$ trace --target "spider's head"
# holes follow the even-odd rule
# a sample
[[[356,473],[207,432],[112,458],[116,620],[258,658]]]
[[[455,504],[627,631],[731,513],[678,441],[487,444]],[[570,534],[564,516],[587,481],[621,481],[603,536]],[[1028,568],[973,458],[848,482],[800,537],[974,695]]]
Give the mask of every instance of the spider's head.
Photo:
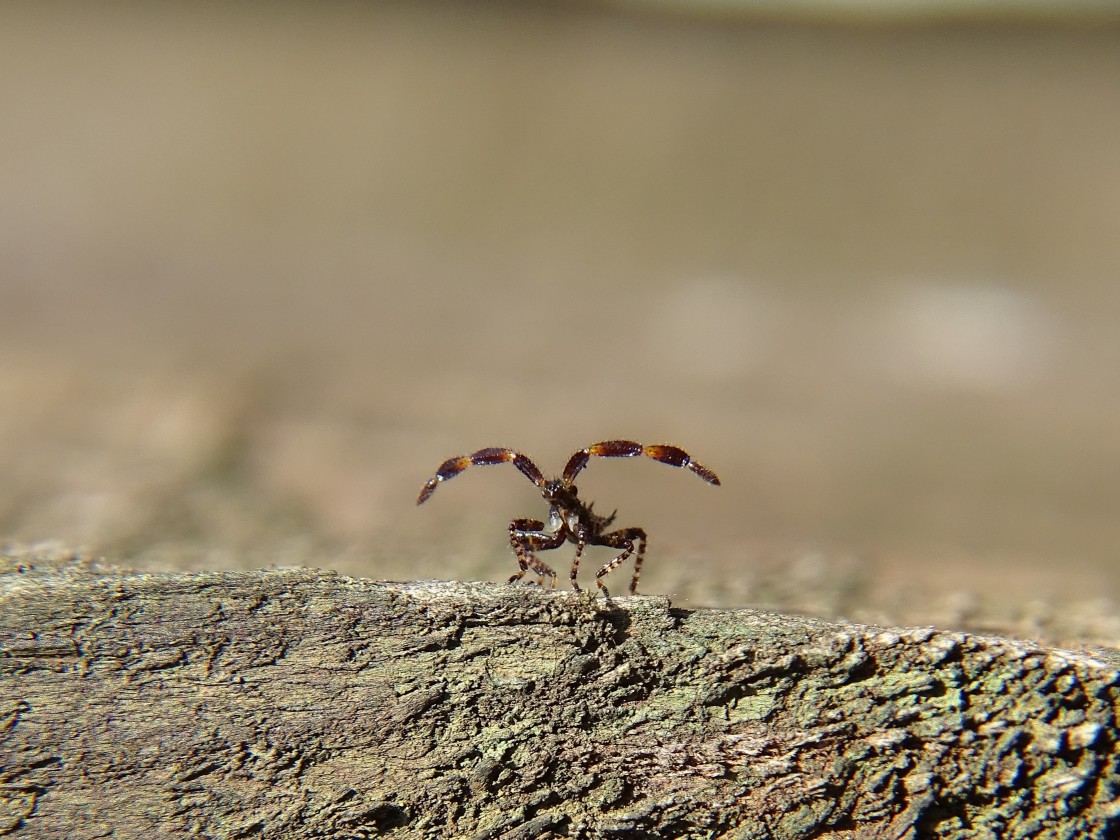
[[[576,487],[568,485],[561,479],[552,479],[546,481],[541,489],[542,495],[545,499],[551,503],[557,504],[566,498],[577,495]]]
[[[580,509],[582,506],[578,498],[578,492],[575,486],[560,479],[553,479],[545,482],[542,488],[542,497],[552,505],[563,510]]]

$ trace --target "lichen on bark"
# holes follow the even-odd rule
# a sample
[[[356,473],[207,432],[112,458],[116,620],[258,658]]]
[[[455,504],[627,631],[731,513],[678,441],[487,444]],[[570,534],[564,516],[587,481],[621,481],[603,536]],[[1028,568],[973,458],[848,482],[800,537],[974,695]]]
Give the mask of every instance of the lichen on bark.
[[[0,833],[32,837],[522,837],[929,838],[1112,837],[1120,830],[1120,779],[1116,743],[1120,678],[1117,661],[1000,638],[946,632],[839,624],[749,610],[677,610],[661,597],[604,599],[519,586],[440,582],[386,583],[303,569],[197,574],[127,574],[75,564],[37,568],[11,560],[0,572]]]

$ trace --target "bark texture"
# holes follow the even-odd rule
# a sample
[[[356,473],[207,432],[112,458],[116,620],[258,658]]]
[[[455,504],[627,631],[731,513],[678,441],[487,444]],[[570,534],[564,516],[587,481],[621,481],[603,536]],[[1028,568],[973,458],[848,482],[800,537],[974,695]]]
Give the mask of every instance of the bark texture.
[[[414,838],[624,838],[628,837],[817,838],[1116,837],[1120,832],[1120,777],[1116,741],[1120,680],[1114,660],[967,634],[835,624],[750,610],[675,610],[661,597],[602,599],[519,586],[438,582],[384,583],[303,569],[211,574],[123,574],[80,565],[39,569],[10,557],[0,569],[0,834],[17,837]]]

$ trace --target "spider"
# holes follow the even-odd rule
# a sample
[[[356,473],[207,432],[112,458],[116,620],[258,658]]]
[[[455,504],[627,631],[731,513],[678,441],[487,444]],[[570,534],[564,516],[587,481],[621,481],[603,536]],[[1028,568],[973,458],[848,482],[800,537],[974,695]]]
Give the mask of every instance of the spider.
[[[537,487],[550,506],[548,525],[539,520],[526,518],[514,519],[509,526],[509,539],[521,569],[509,579],[511,583],[522,579],[531,568],[541,585],[547,576],[555,588],[557,573],[537,557],[534,552],[558,548],[567,540],[577,545],[570,572],[571,588],[580,591],[577,576],[581,557],[586,545],[606,546],[622,551],[596,573],[596,584],[606,597],[610,596],[602,578],[635,554],[635,564],[629,592],[635,595],[647,543],[647,534],[640,526],[607,531],[617,512],[604,516],[593,513],[593,502],[585,503],[579,498],[574,480],[587,465],[591,456],[612,457],[633,457],[642,455],[674,467],[686,467],[709,484],[719,485],[720,481],[714,472],[693,459],[682,449],[669,444],[644,445],[628,440],[611,440],[597,443],[577,451],[569,459],[560,478],[546,479],[534,462],[522,453],[508,448],[488,448],[444,461],[422,489],[417,499],[417,506],[427,501],[441,483],[454,477],[471,465],[491,465],[510,462]]]

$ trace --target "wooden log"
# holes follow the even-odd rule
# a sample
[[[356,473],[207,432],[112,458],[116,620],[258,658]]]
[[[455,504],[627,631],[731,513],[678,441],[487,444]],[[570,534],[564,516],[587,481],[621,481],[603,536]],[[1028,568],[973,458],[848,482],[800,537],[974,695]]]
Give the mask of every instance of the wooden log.
[[[605,599],[516,585],[441,582],[379,583],[307,569],[195,574],[122,574],[78,564],[32,568],[25,557],[0,561],[0,833],[19,837],[410,838],[693,837],[702,838],[995,838],[1120,836],[1120,760],[1117,753],[1118,661],[963,633],[840,624],[749,610],[677,610],[661,597]]]

